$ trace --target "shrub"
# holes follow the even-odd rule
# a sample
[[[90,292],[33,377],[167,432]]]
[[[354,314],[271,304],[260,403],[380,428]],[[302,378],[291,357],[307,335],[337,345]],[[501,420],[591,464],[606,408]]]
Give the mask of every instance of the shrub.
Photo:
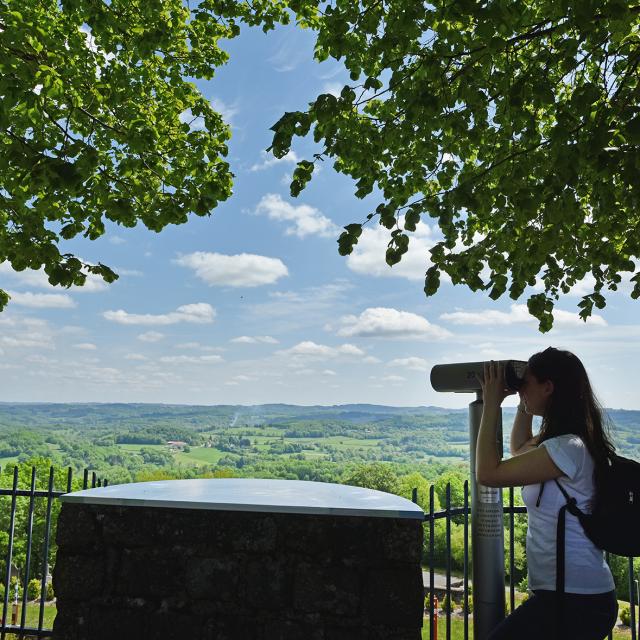
[[[443,599],[441,604],[441,608],[445,613],[448,612],[453,612],[454,608],[454,603],[450,597],[451,596],[447,594]]]
[[[55,597],[52,581],[49,581],[46,586],[46,600],[49,601],[53,600]]]
[[[472,595],[468,595],[468,604],[465,612],[464,600],[463,603],[463,610],[464,612],[469,614],[473,613],[473,599]]]
[[[520,580],[516,587],[517,591],[523,593],[527,593],[528,591],[528,580],[527,575]]]
[[[41,593],[41,580],[35,579],[30,580],[27,587],[27,594],[28,600],[39,600]]]
[[[619,615],[620,619],[623,625],[630,626],[630,608],[628,605],[624,605],[620,608]]]

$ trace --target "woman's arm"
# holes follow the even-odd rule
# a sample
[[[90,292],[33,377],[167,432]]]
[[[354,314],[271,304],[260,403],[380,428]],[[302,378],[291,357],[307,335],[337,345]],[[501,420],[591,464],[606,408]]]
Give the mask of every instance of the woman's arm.
[[[510,440],[510,451],[512,456],[520,455],[536,447],[538,443],[538,439],[532,435],[532,428],[533,416],[526,413],[522,404],[518,406],[514,420]]]
[[[521,486],[535,484],[562,477],[563,473],[555,464],[544,447],[538,447],[520,455],[504,460],[499,461],[495,464],[479,463],[479,455],[476,453],[476,481],[483,485],[493,487],[500,487]],[[477,444],[480,445],[480,437]]]
[[[495,363],[485,365],[484,376],[482,383],[484,404],[476,450],[476,480],[485,486],[506,487],[533,484],[560,477],[564,474],[555,464],[544,447],[536,448],[506,460],[501,460],[496,445],[496,426],[501,404],[504,399],[510,392],[504,388],[504,369]]]

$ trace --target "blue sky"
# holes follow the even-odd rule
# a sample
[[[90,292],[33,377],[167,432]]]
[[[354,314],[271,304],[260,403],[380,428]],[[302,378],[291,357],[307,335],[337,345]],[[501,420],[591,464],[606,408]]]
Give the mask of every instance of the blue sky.
[[[630,299],[628,281],[586,325],[577,318],[578,293],[589,290],[587,281],[559,302],[553,332],[541,336],[526,310],[525,301],[494,300],[444,282],[435,298],[426,299],[422,290],[429,248],[438,236],[437,228],[421,223],[402,262],[391,269],[385,265],[386,231],[375,226],[365,231],[352,257],[338,256],[336,240],[343,225],[363,220],[377,199],[357,200],[351,180],[335,173],[328,162],[298,199],[289,198],[288,180],[297,159],[308,158],[315,149],[311,140],[297,142],[290,157],[277,161],[264,152],[271,142],[269,127],[286,111],[302,108],[320,92],[338,92],[349,77],[338,62],[313,62],[313,35],[288,26],[266,35],[251,29],[226,46],[232,58],[211,82],[199,84],[204,94],[232,125],[229,161],[236,176],[233,196],[204,219],[193,217],[188,224],[155,233],[142,229],[111,228],[98,242],[74,241],[64,246],[86,260],[105,262],[122,275],[113,286],[92,279],[84,289],[67,290],[50,288],[42,272],[15,273],[6,265],[0,265],[0,284],[15,298],[0,316],[0,401],[157,402],[199,404],[288,402],[306,405],[363,402],[399,405],[465,406],[471,397],[433,392],[427,382],[430,366],[441,362],[526,357],[550,345],[571,349],[583,359],[602,400],[609,407],[638,408],[635,373],[640,352],[636,302]]]

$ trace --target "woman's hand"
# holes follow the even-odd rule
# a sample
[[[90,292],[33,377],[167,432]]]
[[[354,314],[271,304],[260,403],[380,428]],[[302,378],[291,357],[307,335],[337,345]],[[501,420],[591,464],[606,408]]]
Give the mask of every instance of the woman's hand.
[[[485,406],[489,405],[500,406],[505,398],[516,393],[506,387],[504,371],[504,366],[500,363],[494,361],[484,362],[484,373],[483,378],[478,377],[483,393],[483,399]]]

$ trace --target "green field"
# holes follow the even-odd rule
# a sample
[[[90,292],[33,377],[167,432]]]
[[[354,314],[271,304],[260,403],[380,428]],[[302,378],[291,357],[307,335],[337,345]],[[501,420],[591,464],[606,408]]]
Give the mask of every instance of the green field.
[[[272,428],[261,430],[260,434],[254,435],[254,429],[238,427],[226,430],[224,435],[235,435],[248,438],[251,442],[251,448],[260,453],[268,453],[273,445],[296,445],[301,447],[305,457],[316,460],[330,458],[329,452],[316,448],[325,446],[341,451],[375,450],[384,443],[384,439],[364,439],[337,435],[325,437],[283,437],[284,430]],[[219,460],[231,453],[212,447],[192,446],[188,452],[176,451],[172,454],[176,463],[189,466],[200,467],[217,464]],[[166,444],[117,444],[119,448],[130,453],[139,454],[141,449],[151,449],[169,451]],[[243,453],[239,450],[233,453]],[[15,459],[10,459],[11,464]]]
[[[200,466],[214,464],[221,458],[228,454],[226,453],[214,448],[196,447],[192,447],[188,453],[182,452],[178,452],[174,453],[174,457],[177,462],[185,464],[191,464],[196,466]]]
[[[142,448],[149,449],[167,450],[168,449],[167,445],[163,444],[118,444],[117,446],[127,451],[138,453]]]

